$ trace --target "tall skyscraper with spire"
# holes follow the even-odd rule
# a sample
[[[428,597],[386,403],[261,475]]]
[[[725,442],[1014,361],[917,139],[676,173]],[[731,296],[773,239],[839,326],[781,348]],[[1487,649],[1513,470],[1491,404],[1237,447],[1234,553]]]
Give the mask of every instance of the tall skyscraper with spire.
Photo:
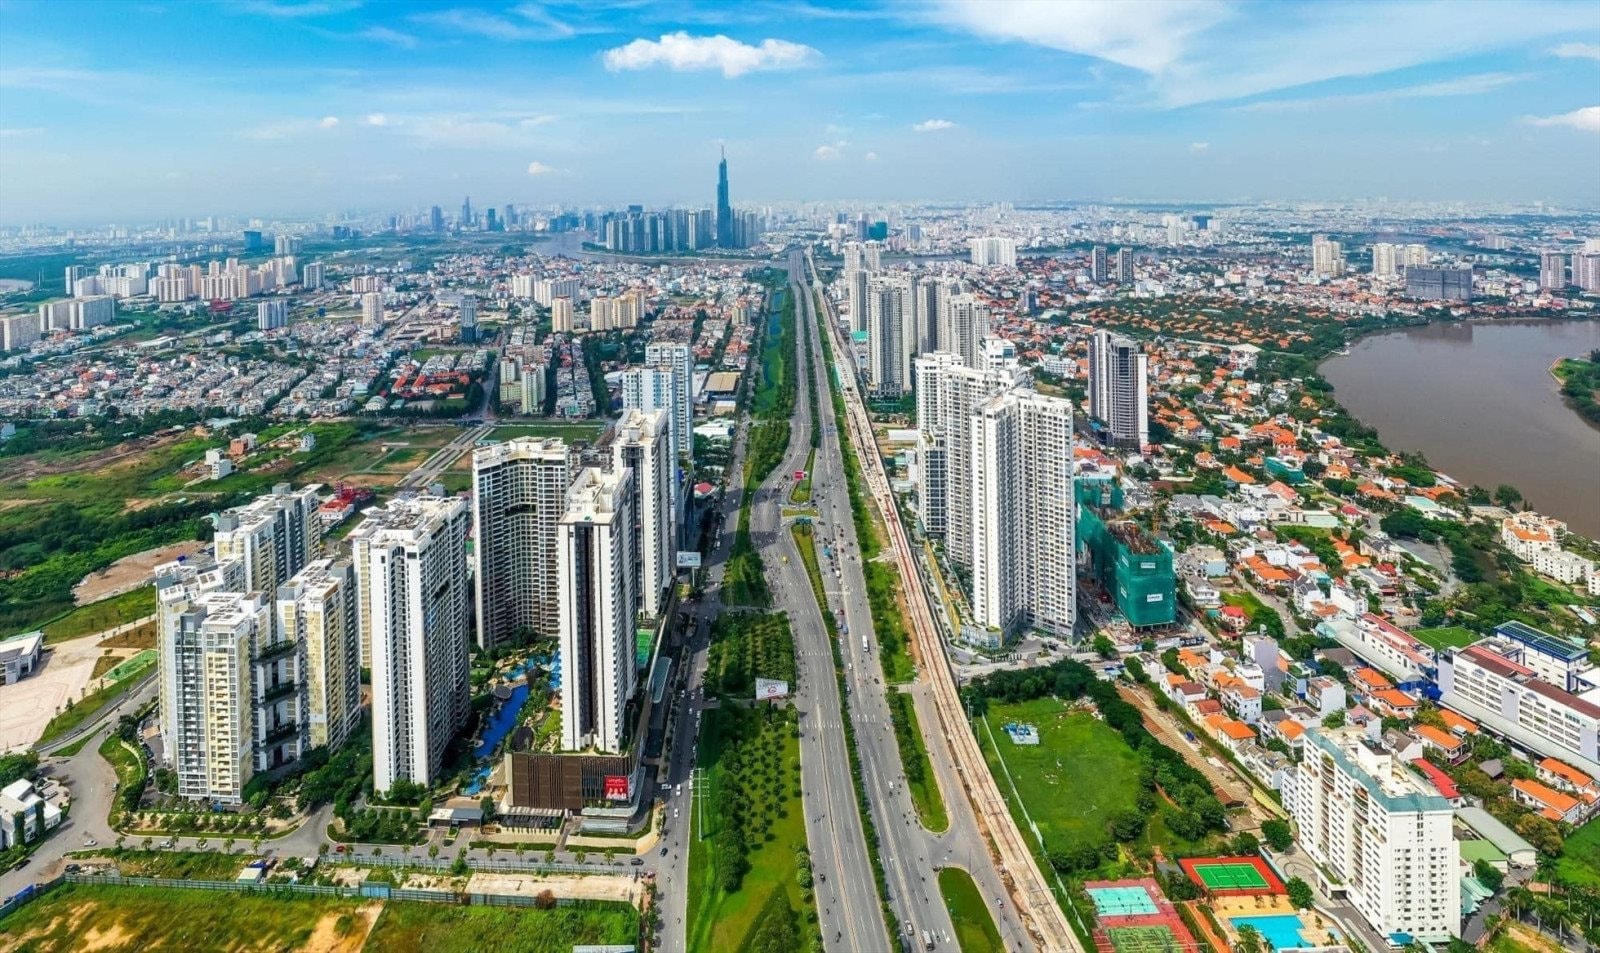
[[[718,179],[717,196],[716,243],[718,247],[727,248],[735,247],[735,225],[729,195],[728,172],[724,146],[722,150]]]

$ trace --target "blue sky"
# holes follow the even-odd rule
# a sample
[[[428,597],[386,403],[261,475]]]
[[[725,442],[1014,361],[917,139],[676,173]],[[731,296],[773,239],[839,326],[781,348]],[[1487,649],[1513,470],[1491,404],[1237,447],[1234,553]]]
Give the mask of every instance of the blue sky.
[[[814,199],[879,201],[1094,200],[1188,201],[1398,199],[1600,204],[1600,3],[1541,0],[1364,3],[1173,0],[1152,3],[1004,0],[826,3],[792,0],[693,3],[292,0],[0,0],[0,222],[128,222],[169,215],[289,215],[474,203],[713,203],[716,149],[727,147],[736,203]]]

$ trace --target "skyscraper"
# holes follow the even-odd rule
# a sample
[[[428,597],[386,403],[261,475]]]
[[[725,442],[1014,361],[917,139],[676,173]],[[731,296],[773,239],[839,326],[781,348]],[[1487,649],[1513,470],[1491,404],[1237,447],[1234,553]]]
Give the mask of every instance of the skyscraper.
[[[464,229],[469,228],[473,225],[474,221],[470,197],[464,199],[461,211],[458,227]]]
[[[320,484],[312,484],[295,491],[286,483],[276,485],[270,494],[258,497],[250,503],[224,511],[218,515],[213,545],[217,560],[239,559],[244,567],[244,590],[271,593],[322,553],[323,525],[318,515]]]
[[[1142,448],[1148,441],[1147,356],[1136,341],[1102,329],[1095,332],[1089,343],[1089,391],[1091,416],[1106,424],[1112,441],[1119,446]]]
[[[1346,262],[1341,242],[1328,240],[1325,235],[1317,234],[1312,236],[1312,267],[1314,272],[1321,276],[1335,277],[1345,274]]]
[[[475,295],[465,294],[461,297],[459,306],[460,324],[460,340],[464,343],[475,343],[477,338],[477,322],[478,302]]]
[[[398,779],[429,786],[436,779],[447,744],[467,722],[470,706],[466,541],[470,519],[466,502],[457,498],[420,497],[390,501],[385,507],[369,509],[350,537],[358,583],[360,621],[364,645],[370,646],[374,790],[389,791]]]
[[[688,458],[693,452],[693,384],[694,356],[689,344],[668,342],[647,344],[644,361],[650,366],[667,369],[673,374],[673,387],[672,404],[665,408],[667,412],[674,466],[680,458]]]
[[[1075,620],[1075,562],[1072,421],[1070,401],[1015,388],[984,401],[972,415],[972,523],[971,606],[975,623],[1005,638],[1025,627],[1071,639]]]
[[[264,331],[283,327],[288,324],[289,304],[287,299],[276,298],[258,302],[257,307],[257,314],[258,330]]]
[[[361,719],[360,644],[355,570],[348,560],[326,558],[313,561],[277,590],[276,605],[279,636],[295,647],[297,699],[303,699],[306,718],[301,727],[304,748],[328,747],[331,751],[344,745]]]
[[[909,279],[896,277],[870,279],[866,299],[869,390],[876,397],[883,399],[897,399],[911,388],[910,354],[907,345],[911,319],[911,291]]]
[[[206,611],[196,604],[207,593],[236,591],[244,587],[243,563],[233,559],[222,563],[203,557],[157,566],[154,576],[158,602],[157,643],[161,733],[169,764],[176,775],[178,796],[230,802],[242,796],[242,788],[253,768],[251,719],[253,700],[250,659],[254,649],[252,631],[231,635],[215,626],[205,630]]]
[[[429,219],[430,229],[435,232],[440,232],[444,230],[444,218],[442,210],[439,206],[435,205],[430,208]]]
[[[384,313],[384,304],[382,292],[372,291],[363,294],[362,301],[363,324],[368,327],[376,327],[382,324]]]
[[[564,749],[620,752],[625,735],[624,713],[635,686],[635,594],[633,472],[627,469],[609,473],[588,467],[581,471],[567,494],[567,509],[560,522],[557,566],[560,592],[560,639],[562,666],[562,728]]]
[[[1091,280],[1096,283],[1102,283],[1106,281],[1108,276],[1108,260],[1106,247],[1098,245],[1093,247],[1091,255]]]
[[[522,631],[548,637],[558,632],[559,622],[555,568],[557,524],[565,510],[565,495],[572,476],[571,449],[559,438],[519,438],[475,449],[473,456],[473,515],[476,528],[475,569],[477,640],[481,649],[494,649]]]
[[[717,238],[717,246],[723,248],[735,247],[735,228],[730,198],[727,164],[724,147],[719,164],[717,194],[717,216],[716,220]]]
[[[629,408],[617,422],[613,442],[613,472],[631,469],[633,473],[633,512],[636,524],[632,560],[636,568],[639,609],[653,618],[660,618],[675,574],[675,511],[673,505],[674,464],[670,457],[670,444],[667,430],[668,414],[663,410],[643,411]]]
[[[1539,288],[1543,290],[1558,290],[1567,287],[1567,278],[1568,256],[1564,253],[1552,251],[1545,251],[1540,254]]]
[[[1117,282],[1123,284],[1131,284],[1135,283],[1134,252],[1131,247],[1123,247],[1118,250],[1117,257]]]

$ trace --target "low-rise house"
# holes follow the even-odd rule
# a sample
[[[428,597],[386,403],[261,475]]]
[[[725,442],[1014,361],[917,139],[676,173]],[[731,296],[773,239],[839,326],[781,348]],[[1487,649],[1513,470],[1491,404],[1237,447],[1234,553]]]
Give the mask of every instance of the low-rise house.
[[[1317,713],[1319,720],[1345,708],[1347,703],[1347,695],[1343,684],[1329,676],[1315,676],[1306,681],[1305,700]]]
[[[1412,733],[1422,744],[1427,749],[1438,751],[1451,764],[1457,764],[1464,760],[1469,752],[1468,745],[1463,739],[1452,732],[1426,724],[1415,726]]]
[[[1537,776],[1540,781],[1556,789],[1580,798],[1589,797],[1600,797],[1600,785],[1589,775],[1554,758],[1546,757],[1537,763]]]
[[[1579,799],[1532,780],[1516,779],[1511,784],[1514,800],[1534,809],[1549,820],[1576,824],[1581,822],[1586,812],[1586,804]]]
[[[41,797],[28,779],[18,779],[0,790],[0,849],[8,849],[35,841],[62,822],[61,810]]]
[[[1389,718],[1397,718],[1409,720],[1415,717],[1419,709],[1419,703],[1417,699],[1398,689],[1390,688],[1371,693],[1365,703],[1382,717]]]

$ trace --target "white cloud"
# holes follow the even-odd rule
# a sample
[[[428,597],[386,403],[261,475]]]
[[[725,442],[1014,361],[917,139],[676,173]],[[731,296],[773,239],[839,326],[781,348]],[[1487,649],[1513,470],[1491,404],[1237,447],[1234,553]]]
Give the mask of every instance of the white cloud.
[[[340,121],[336,116],[326,116],[320,120],[318,124],[320,128],[327,129],[331,129],[337,127]]]
[[[1234,107],[1237,111],[1254,112],[1268,112],[1302,110],[1331,106],[1358,105],[1409,99],[1480,95],[1529,78],[1524,74],[1484,73],[1417,85],[1359,93],[1264,101]]]
[[[864,159],[868,161],[878,161],[878,156],[876,152],[870,152],[870,151],[865,154]]]
[[[842,150],[836,146],[824,144],[817,147],[814,152],[814,157],[821,161],[833,161],[842,157]]]
[[[359,6],[359,0],[306,0],[306,2],[272,2],[272,0],[243,0],[240,7],[248,12],[271,17],[285,19],[307,18],[347,12]]]
[[[380,112],[367,115],[363,121],[367,126],[381,127],[389,125],[389,120],[386,114]]]
[[[518,124],[523,128],[535,128],[555,121],[558,117],[551,115],[540,115],[521,119]]]
[[[244,138],[255,140],[282,140],[314,133],[318,130],[331,130],[339,126],[339,118],[332,116],[327,116],[319,120],[307,119],[293,119],[266,123],[246,130],[239,134]]]
[[[1591,106],[1577,109],[1567,113],[1544,117],[1528,117],[1527,121],[1530,125],[1545,127],[1567,127],[1585,132],[1600,133],[1600,106]]]
[[[1475,5],[1469,18],[1442,0],[1408,0],[1379,4],[1323,3],[1296,6],[1294,16],[1264,17],[1239,0],[1169,0],[1159,3],[1076,0],[939,0],[919,18],[992,40],[1026,43],[1106,61],[1146,74],[1145,90],[1159,106],[1174,107],[1241,98],[1335,79],[1367,77],[1507,48],[1557,34],[1600,28],[1600,5],[1570,5],[1548,0],[1511,0]]]
[[[554,174],[560,170],[539,161],[532,161],[527,168],[527,175],[535,176]]]
[[[1192,142],[1189,148],[1191,152],[1198,153],[1202,153],[1208,151],[1210,147],[1210,142]]]
[[[419,45],[419,41],[415,36],[384,26],[373,26],[358,32],[358,37],[386,44],[401,49],[414,49]]]
[[[1561,58],[1570,58],[1600,60],[1600,44],[1588,43],[1569,42],[1558,45],[1550,51],[1552,55]]]
[[[625,45],[604,51],[603,62],[610,71],[639,70],[662,65],[674,71],[720,70],[727,79],[755,71],[793,69],[808,65],[821,58],[820,52],[810,46],[772,38],[764,39],[758,46],[742,43],[723,35],[695,36],[682,31],[661,36],[657,41],[637,39]]]
[[[920,133],[943,131],[955,128],[957,124],[948,120],[935,118],[927,120],[913,125],[913,130]]]
[[[7,139],[26,138],[41,135],[44,130],[38,127],[5,127],[0,129],[0,139]]]
[[[509,41],[553,39],[561,36],[554,30],[522,24],[500,16],[473,9],[447,9],[414,14],[410,19],[417,23],[492,39]]]

